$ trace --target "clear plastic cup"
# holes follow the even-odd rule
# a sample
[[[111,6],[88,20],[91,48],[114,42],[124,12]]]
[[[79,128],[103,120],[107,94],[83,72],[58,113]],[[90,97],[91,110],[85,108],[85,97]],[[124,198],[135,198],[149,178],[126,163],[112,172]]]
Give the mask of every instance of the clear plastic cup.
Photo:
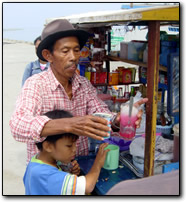
[[[132,108],[131,116],[129,116],[129,103],[123,103],[122,105],[121,103],[120,118],[120,131],[119,133],[122,139],[123,138],[125,140],[132,140],[135,136],[136,131],[136,127],[135,123],[138,118],[137,119],[138,110],[139,109],[134,106]]]

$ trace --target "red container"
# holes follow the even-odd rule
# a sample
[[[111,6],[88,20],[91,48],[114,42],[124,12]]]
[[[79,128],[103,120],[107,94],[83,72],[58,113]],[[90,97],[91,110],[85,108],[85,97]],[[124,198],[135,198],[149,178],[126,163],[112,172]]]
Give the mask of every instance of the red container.
[[[99,84],[106,84],[107,82],[107,72],[103,72],[99,73]]]
[[[124,67],[118,67],[119,79],[119,84],[122,84],[123,82],[123,73]]]
[[[98,84],[99,82],[99,73],[97,72],[91,72],[91,83],[94,84]]]
[[[127,83],[131,83],[132,81],[132,73],[130,69],[124,69],[123,72],[123,80],[122,80],[124,84]]]

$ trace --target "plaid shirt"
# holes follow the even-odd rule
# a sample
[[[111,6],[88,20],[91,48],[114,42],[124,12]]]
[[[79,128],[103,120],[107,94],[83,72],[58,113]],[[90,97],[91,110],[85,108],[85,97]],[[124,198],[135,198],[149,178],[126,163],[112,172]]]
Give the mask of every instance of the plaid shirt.
[[[96,112],[102,112],[111,113],[108,109],[106,104],[98,98],[96,90],[87,79],[75,73],[74,77],[72,79],[72,99],[70,100],[63,87],[58,81],[55,77],[50,67],[46,72],[44,72],[34,75],[28,79],[26,81],[18,98],[16,102],[16,107],[10,121],[10,127],[14,138],[18,141],[27,143],[27,164],[33,155],[34,156],[38,151],[35,145],[35,141],[42,141],[46,138],[40,136],[42,130],[45,124],[50,120],[46,115],[42,115],[49,111],[60,109],[66,110],[71,112],[75,116],[82,116],[95,113]],[[86,137],[80,136],[77,142],[77,151],[76,155],[88,155],[88,138]]]

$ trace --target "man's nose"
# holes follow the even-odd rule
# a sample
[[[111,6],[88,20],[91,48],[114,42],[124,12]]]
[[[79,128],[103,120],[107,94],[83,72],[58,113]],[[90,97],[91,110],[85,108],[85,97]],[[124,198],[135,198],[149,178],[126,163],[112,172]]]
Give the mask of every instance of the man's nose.
[[[74,51],[72,49],[69,53],[69,56],[70,60],[75,61],[76,59],[76,55]]]

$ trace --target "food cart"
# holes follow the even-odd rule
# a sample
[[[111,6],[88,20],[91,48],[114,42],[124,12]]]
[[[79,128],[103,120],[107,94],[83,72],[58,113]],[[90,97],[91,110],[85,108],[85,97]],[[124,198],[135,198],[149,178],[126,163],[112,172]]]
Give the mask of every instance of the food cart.
[[[147,68],[147,97],[149,101],[146,105],[146,128],[145,149],[144,172],[145,177],[153,175],[155,147],[156,133],[156,126],[158,94],[158,90],[159,70],[167,72],[167,67],[159,65],[160,36],[160,27],[165,25],[174,24],[179,25],[179,5],[175,5],[173,6],[160,6],[144,8],[123,10],[115,11],[108,11],[89,13],[84,14],[61,17],[61,19],[66,19],[70,21],[75,27],[82,29],[88,30],[92,28],[105,28],[116,25],[132,25],[134,26],[139,25],[144,26],[148,26],[148,62],[146,63],[134,61],[126,59],[122,59],[117,57],[108,56],[106,62],[108,72],[109,70],[109,61],[121,61],[136,65],[143,66]],[[46,19],[46,24],[54,20],[59,18]],[[105,31],[107,32],[107,40],[110,37],[109,32]],[[109,51],[109,44],[107,47]],[[133,176],[130,177],[133,178]]]

